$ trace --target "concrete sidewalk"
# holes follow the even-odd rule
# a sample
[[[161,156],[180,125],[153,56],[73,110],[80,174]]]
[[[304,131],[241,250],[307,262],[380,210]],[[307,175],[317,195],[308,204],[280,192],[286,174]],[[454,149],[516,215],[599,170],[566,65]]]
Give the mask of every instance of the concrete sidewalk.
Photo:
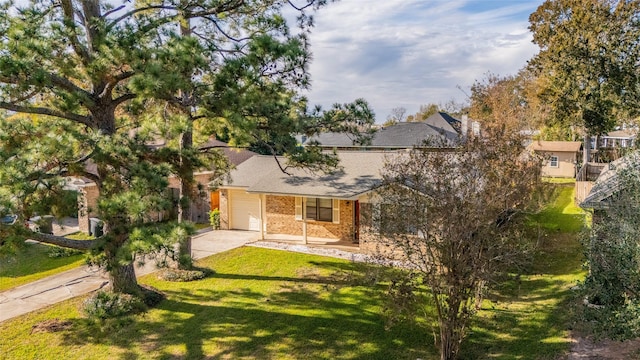
[[[101,270],[84,266],[77,268],[8,290],[0,293],[0,322],[28,313],[65,300],[97,290],[108,285],[108,276]],[[250,242],[258,240],[260,233],[244,231],[231,231],[220,230],[206,232],[196,235],[192,239],[192,255],[195,260],[245,245]],[[153,264],[140,268],[136,268],[136,275],[140,276],[157,270]]]

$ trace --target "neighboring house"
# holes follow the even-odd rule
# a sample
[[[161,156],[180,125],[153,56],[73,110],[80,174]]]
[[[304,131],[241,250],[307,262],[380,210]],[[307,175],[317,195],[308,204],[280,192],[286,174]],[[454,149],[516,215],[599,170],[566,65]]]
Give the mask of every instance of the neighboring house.
[[[244,162],[231,172],[231,181],[220,187],[221,197],[221,229],[234,229],[260,232],[262,239],[298,240],[306,243],[311,239],[355,243],[359,241],[361,215],[360,210],[361,206],[370,201],[369,196],[382,182],[381,170],[384,166],[388,152],[376,151],[357,152],[353,151],[338,152],[340,161],[339,169],[330,174],[314,173],[301,169],[288,169],[286,175],[272,156],[255,156]],[[280,163],[284,163],[286,159],[279,159]]]
[[[634,147],[637,135],[637,129],[631,128],[617,128],[616,130],[603,135],[597,136],[593,136],[591,139],[591,149],[596,149],[596,140],[598,149],[610,149],[627,148]]]
[[[210,210],[220,207],[220,198],[218,190],[209,190],[209,184],[214,171],[197,171],[194,175],[195,180],[199,187],[203,189],[200,197],[191,200],[191,221],[198,223],[205,223],[209,222],[209,218],[208,214]],[[91,218],[97,217],[97,200],[99,196],[98,188],[95,183],[85,178],[72,180],[74,187],[78,189],[78,193],[79,215],[78,213],[79,230],[86,233],[90,233],[91,225]],[[220,149],[227,158],[232,166],[236,166],[257,154],[244,149],[238,149],[231,147],[226,143],[215,139],[211,139],[198,147],[201,149],[208,149],[215,148]],[[168,188],[173,198],[177,200],[179,194],[180,182],[179,178],[173,176],[169,177],[169,184]],[[163,220],[168,214],[159,213],[152,216],[158,220]],[[157,146],[150,146],[156,148],[164,146],[164,142],[156,141]],[[92,171],[91,168],[96,166],[89,164],[87,167],[88,171]]]
[[[542,176],[549,177],[559,177],[574,178],[576,175],[576,167],[582,143],[581,142],[559,141],[547,141],[535,140],[529,145],[529,149],[543,156],[547,160],[542,168]]]
[[[211,138],[205,143],[199,146],[200,149],[221,149],[226,158],[233,167],[236,167],[250,158],[257,154],[251,151],[244,149],[231,148],[227,143],[221,141],[214,138]],[[210,197],[209,207],[206,211],[207,214],[211,210],[220,208],[220,190],[215,189],[210,192]],[[205,182],[198,182],[206,188],[207,188],[207,179],[201,179]]]
[[[303,146],[316,141],[325,149],[350,150],[396,150],[424,146],[426,141],[427,147],[439,148],[453,146],[460,137],[462,129],[467,129],[467,119],[458,120],[443,112],[439,112],[420,122],[401,122],[377,130],[374,134],[370,145],[354,144],[353,140],[349,135],[342,133],[322,133],[311,138],[299,137],[299,140]]]
[[[594,185],[588,195],[579,206],[586,209],[593,209],[595,214],[608,208],[613,200],[615,202],[615,194],[621,190],[621,186],[619,176],[619,172],[631,166],[640,166],[640,153],[634,151],[634,153],[621,158],[606,165],[596,180]]]
[[[593,136],[591,139],[591,147],[592,151],[591,156],[591,161],[599,163],[608,163],[617,159],[618,159],[626,154],[636,146],[636,141],[637,129],[633,128],[620,128],[620,129],[598,136]]]
[[[599,148],[627,148],[635,146],[636,132],[629,129],[621,129],[610,132],[605,135],[598,136],[598,142]]]

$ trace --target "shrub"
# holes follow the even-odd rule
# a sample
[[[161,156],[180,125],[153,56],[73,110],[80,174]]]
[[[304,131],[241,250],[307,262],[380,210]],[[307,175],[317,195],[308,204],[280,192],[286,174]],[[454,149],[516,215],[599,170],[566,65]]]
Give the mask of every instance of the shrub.
[[[211,225],[214,230],[219,230],[220,228],[220,210],[216,208],[209,212],[209,216],[210,222]]]
[[[159,278],[166,281],[177,282],[186,282],[198,280],[205,278],[212,271],[200,270],[191,270],[171,269],[167,269],[159,273]]]
[[[83,312],[91,319],[103,320],[111,318],[121,317],[127,315],[137,313],[146,310],[146,306],[142,299],[128,294],[115,293],[103,291],[99,291],[84,301],[82,308]]]
[[[59,258],[68,257],[81,254],[83,253],[82,251],[74,249],[58,247],[59,246],[52,246],[50,250],[48,252],[48,257],[53,258]]]

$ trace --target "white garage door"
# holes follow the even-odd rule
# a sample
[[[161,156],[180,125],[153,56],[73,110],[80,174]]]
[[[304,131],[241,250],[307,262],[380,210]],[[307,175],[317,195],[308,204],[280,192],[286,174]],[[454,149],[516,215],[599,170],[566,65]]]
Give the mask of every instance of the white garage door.
[[[230,205],[231,211],[231,229],[258,231],[260,230],[260,207],[259,196],[254,194],[249,194],[244,191],[232,191],[231,194]]]

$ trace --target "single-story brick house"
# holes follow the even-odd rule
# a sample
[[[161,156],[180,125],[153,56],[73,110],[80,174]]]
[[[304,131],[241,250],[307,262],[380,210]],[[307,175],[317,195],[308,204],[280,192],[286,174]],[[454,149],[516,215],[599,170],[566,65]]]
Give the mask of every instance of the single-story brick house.
[[[370,194],[382,184],[381,171],[390,152],[375,151],[359,152],[344,151],[338,154],[340,160],[339,169],[330,174],[317,174],[301,169],[288,169],[290,175],[283,172],[273,156],[254,156],[238,166],[231,174],[231,180],[220,188],[221,228],[254,231],[259,232],[262,239],[290,239],[299,240],[305,243],[311,238],[352,243],[359,243],[361,214],[360,210],[362,205],[370,202]],[[281,165],[286,160],[280,159]]]
[[[529,149],[543,156],[548,159],[542,169],[542,176],[549,177],[557,177],[574,178],[576,175],[576,168],[582,143],[577,141],[547,141],[535,140],[529,145]]]

